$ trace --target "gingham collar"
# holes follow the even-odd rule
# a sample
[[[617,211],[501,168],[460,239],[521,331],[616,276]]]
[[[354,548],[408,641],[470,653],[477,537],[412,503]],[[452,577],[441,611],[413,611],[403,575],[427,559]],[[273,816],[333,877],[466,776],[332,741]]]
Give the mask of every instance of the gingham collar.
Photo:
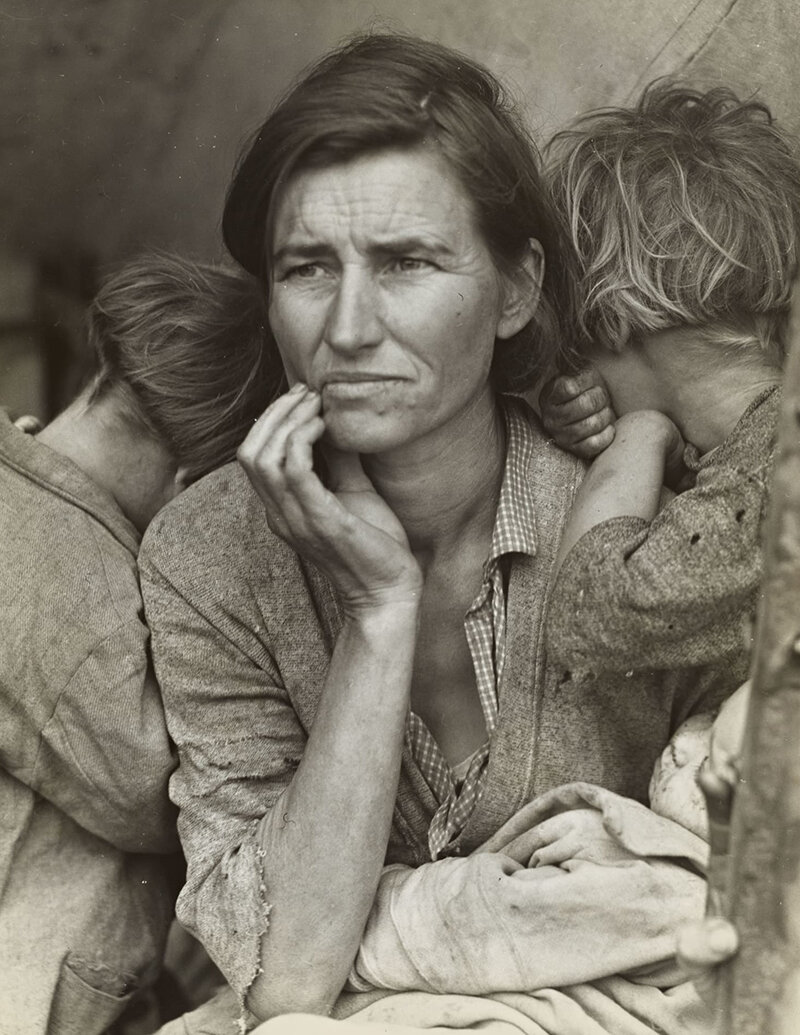
[[[530,422],[525,413],[526,404],[512,397],[501,397],[500,402],[504,413],[506,429],[506,460],[488,560],[489,564],[506,554],[513,553],[535,554],[537,547],[536,526],[533,493],[530,477],[530,465],[533,449],[533,433]]]

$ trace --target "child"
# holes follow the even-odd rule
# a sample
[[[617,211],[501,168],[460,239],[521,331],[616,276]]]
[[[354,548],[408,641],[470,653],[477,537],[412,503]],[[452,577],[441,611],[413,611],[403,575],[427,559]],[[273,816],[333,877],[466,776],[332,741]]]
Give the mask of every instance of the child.
[[[36,435],[27,434],[0,413],[0,562],[3,590],[3,634],[0,638],[0,809],[4,824],[4,848],[0,855],[0,1025],[5,1032],[105,1032],[129,1003],[140,1010],[140,1030],[156,1028],[159,1018],[142,1014],[144,994],[158,973],[175,897],[168,856],[179,848],[166,783],[175,762],[149,657],[136,564],[140,536],[155,511],[183,487],[229,459],[279,385],[264,358],[265,319],[259,289],[244,275],[158,256],[127,265],[102,287],[89,312],[89,339],[96,352],[99,372],[74,402]]]
[[[569,670],[620,671],[728,662],[740,682],[747,673],[748,633],[755,609],[761,571],[760,530],[766,506],[790,296],[800,230],[800,167],[765,106],[720,89],[704,93],[665,82],[649,86],[636,108],[592,112],[551,142],[551,181],[571,231],[581,270],[579,360],[596,370],[558,379],[542,393],[543,420],[559,444],[590,457],[599,451],[582,484],[562,544],[547,633],[548,650]],[[661,508],[664,481],[685,487],[686,463],[690,486]],[[618,419],[611,432],[609,402]]]

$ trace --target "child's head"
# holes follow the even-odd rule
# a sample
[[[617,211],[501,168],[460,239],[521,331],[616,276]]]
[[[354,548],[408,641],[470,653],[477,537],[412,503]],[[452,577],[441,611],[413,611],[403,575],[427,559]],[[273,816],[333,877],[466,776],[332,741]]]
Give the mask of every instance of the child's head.
[[[113,395],[122,418],[139,432],[162,441],[182,471],[187,484],[233,458],[247,431],[282,386],[283,370],[269,359],[274,350],[263,348],[268,330],[261,290],[255,279],[241,272],[158,254],[143,257],[124,266],[104,283],[88,311],[89,338],[97,359],[98,370],[89,388],[88,401],[90,406]]]
[[[666,328],[700,328],[702,337],[733,358],[757,351],[778,367],[785,353],[785,327],[800,234],[800,166],[786,137],[776,127],[767,106],[755,101],[741,101],[729,90],[720,88],[704,92],[659,80],[647,88],[636,107],[603,109],[586,115],[552,141],[549,147],[551,184],[569,225],[580,266],[580,326],[585,339],[576,346],[584,355],[598,346],[615,351]]]

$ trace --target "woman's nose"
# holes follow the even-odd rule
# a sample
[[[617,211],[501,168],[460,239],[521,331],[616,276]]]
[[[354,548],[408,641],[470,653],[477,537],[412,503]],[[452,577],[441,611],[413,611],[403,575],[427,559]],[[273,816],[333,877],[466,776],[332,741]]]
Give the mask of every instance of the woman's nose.
[[[377,290],[370,272],[361,268],[347,268],[341,275],[328,315],[325,338],[331,348],[338,351],[351,351],[380,344],[382,336],[382,328],[378,310]]]

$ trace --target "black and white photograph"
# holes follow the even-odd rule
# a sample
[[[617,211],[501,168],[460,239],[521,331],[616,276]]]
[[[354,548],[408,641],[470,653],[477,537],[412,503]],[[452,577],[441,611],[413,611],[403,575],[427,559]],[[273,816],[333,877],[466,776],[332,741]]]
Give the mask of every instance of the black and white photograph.
[[[777,1035],[800,1034],[800,3],[774,0],[0,0],[0,1035]]]

